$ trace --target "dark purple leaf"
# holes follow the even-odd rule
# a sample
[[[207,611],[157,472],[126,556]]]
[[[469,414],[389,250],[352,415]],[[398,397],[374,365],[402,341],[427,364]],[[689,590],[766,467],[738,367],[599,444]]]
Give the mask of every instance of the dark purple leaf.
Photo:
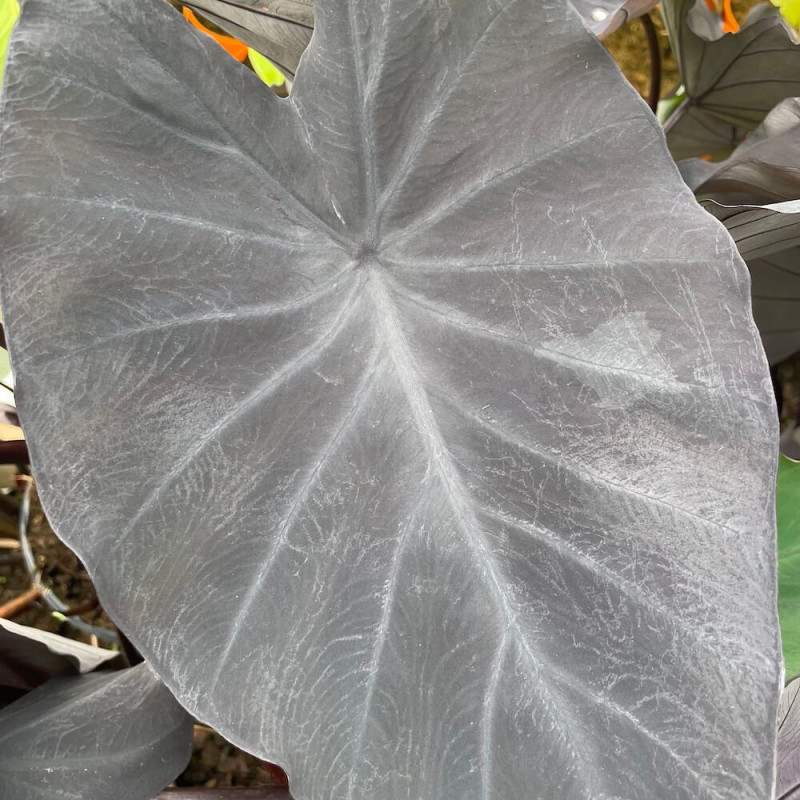
[[[800,247],[795,246],[782,251],[748,260],[753,280],[753,313],[762,334],[762,339],[770,363],[775,364],[800,351]]]
[[[751,272],[754,315],[770,362],[774,364],[800,350],[800,198],[800,98],[790,98],[779,104],[756,130],[725,161],[714,163],[693,159],[679,163],[679,168],[688,185],[704,198],[703,206],[724,224],[733,237]]]
[[[800,350],[800,201],[760,206],[741,205],[730,207],[706,199],[702,205],[722,222],[732,235],[750,270],[752,281],[753,311],[770,364],[776,364]]]
[[[192,721],[156,676],[144,664],[114,673],[95,673],[52,680],[0,711],[0,797],[16,800],[147,800],[176,777],[188,762],[191,751]]]
[[[688,185],[698,194],[712,195],[717,202],[725,204],[746,203],[753,204],[800,200],[800,98],[791,97],[783,101],[773,109],[758,128],[723,161],[709,162],[698,159],[689,159],[678,163],[681,173]]]
[[[727,234],[702,211],[675,171],[654,118],[566,3],[493,0],[322,0],[291,98],[282,101],[211,42],[200,39],[161,1],[73,0],[53,16],[51,2],[27,0],[8,66],[2,157],[2,300],[18,382],[19,405],[47,515],[93,573],[103,604],[186,707],[244,748],[287,768],[296,800],[677,798],[763,800],[771,790],[780,668],[772,498],[777,430],[767,368],[750,315],[747,272]]]
[[[0,685],[19,689],[30,690],[53,677],[90,672],[100,667],[116,668],[121,666],[119,653],[90,646],[55,634],[20,625],[8,620],[0,619]]]
[[[670,149],[676,160],[705,155],[724,156],[784,98],[800,95],[800,45],[777,8],[765,2],[753,8],[739,32],[725,34],[710,40],[720,19],[705,6],[704,0],[666,0],[661,5],[687,98],[666,121],[665,130]]]
[[[240,3],[229,0],[193,0],[184,4],[200,12],[224,30],[271,60],[290,78],[294,77],[300,57],[308,45],[313,31],[314,14],[311,0],[244,0]]]
[[[740,253],[749,264],[752,259],[795,248],[800,242],[800,201],[791,201],[761,206],[747,204],[728,206],[711,199],[701,201],[701,205],[724,224],[736,242]]]

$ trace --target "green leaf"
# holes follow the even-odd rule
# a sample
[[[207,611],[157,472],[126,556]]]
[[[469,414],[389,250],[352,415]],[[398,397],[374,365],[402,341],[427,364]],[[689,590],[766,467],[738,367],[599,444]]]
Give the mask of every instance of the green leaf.
[[[19,6],[17,0],[0,0],[0,83],[2,82],[3,74],[3,69],[9,36],[15,22],[19,14]]]
[[[781,14],[788,23],[795,29],[800,29],[800,0],[771,0],[772,4],[776,6],[780,9]]]
[[[685,87],[681,86],[670,96],[659,100],[657,108],[657,116],[659,123],[664,124],[668,118],[680,105],[686,98],[686,94]]]
[[[779,570],[779,613],[787,678],[800,673],[800,464],[781,456],[779,466],[777,482],[777,514]]]
[[[261,80],[269,86],[280,86],[285,84],[285,77],[281,71],[268,59],[252,48],[248,48],[248,56],[251,64],[254,70]]]

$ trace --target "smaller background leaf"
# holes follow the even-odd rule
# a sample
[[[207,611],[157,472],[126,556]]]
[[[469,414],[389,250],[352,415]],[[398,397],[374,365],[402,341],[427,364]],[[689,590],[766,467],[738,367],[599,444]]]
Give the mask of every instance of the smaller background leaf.
[[[800,200],[761,206],[740,205],[731,207],[720,205],[712,200],[703,200],[703,207],[723,222],[735,241],[750,270],[753,313],[770,364],[776,365],[800,350],[800,316],[798,309],[800,302]]]
[[[768,113],[784,98],[800,95],[800,47],[791,29],[775,8],[766,2],[753,7],[738,33],[724,34],[718,15],[707,7],[704,0],[665,0],[661,6],[687,98],[667,119],[664,127],[670,149],[676,160],[696,156],[725,157],[747,132],[755,129]]]
[[[777,781],[775,796],[781,800],[797,800],[800,796],[800,696],[800,679],[794,679],[784,688],[779,705],[778,722],[779,722],[778,737]]]
[[[753,311],[770,364],[776,364],[800,350],[800,317],[798,310],[800,299],[800,173],[797,168],[800,158],[800,97],[784,99],[725,161],[711,163],[695,158],[679,162],[681,173],[690,188],[702,197],[702,205],[726,226],[751,271]]]
[[[274,0],[268,4],[262,0],[192,0],[183,5],[191,7],[230,35],[268,58],[290,79],[294,78],[300,59],[310,40],[314,25],[314,12],[311,0]]]
[[[678,165],[684,179],[693,191],[699,194],[710,195],[720,204],[758,204],[797,200],[800,196],[800,96],[785,99],[773,108],[764,120],[728,158],[719,162],[709,162],[696,158],[681,161]]]
[[[779,612],[786,672],[789,677],[800,673],[800,463],[795,463],[780,455],[777,483],[777,513],[779,570]]]
[[[164,685],[144,663],[132,668],[109,674],[98,673],[55,679],[38,688],[0,712],[0,797],[16,800],[41,800],[89,798],[93,800],[147,800],[180,774],[190,757],[193,725],[191,717],[183,710]]]
[[[703,199],[701,205],[724,224],[735,240],[740,253],[749,263],[755,258],[800,247],[800,200],[764,205],[751,205],[745,204],[729,206],[720,203],[713,199]],[[797,303],[800,299],[792,289],[800,289],[800,261],[795,253],[793,265],[777,283],[771,292],[784,299]],[[757,289],[753,286],[753,297],[757,296]],[[799,349],[799,345],[787,355]],[[753,274],[754,282],[757,275]]]

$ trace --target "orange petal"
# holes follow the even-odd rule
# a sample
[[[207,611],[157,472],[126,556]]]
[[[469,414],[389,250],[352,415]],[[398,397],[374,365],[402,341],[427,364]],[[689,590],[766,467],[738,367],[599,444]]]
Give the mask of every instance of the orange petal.
[[[722,16],[723,20],[723,31],[727,33],[735,33],[739,31],[740,27],[732,12],[731,4],[731,0],[724,0]]]
[[[247,57],[248,53],[246,45],[239,41],[231,37],[218,34],[210,30],[203,25],[189,8],[183,6],[183,16],[195,27],[206,34],[210,36],[216,41],[234,58],[238,61],[243,62]]]

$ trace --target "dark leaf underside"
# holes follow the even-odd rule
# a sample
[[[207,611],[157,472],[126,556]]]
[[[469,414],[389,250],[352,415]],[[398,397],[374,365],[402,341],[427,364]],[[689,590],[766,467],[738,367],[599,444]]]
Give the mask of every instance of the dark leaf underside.
[[[715,216],[723,222],[733,237],[750,270],[752,281],[753,312],[770,364],[776,364],[800,350],[800,205],[797,201],[764,206],[722,206],[709,200],[702,204]]]
[[[114,673],[98,673],[53,679],[0,712],[0,795],[17,800],[80,800],[89,796],[94,800],[147,800],[180,773],[188,761],[191,751],[192,721],[156,676],[144,664]]]
[[[28,690],[34,688],[52,677],[90,672],[101,667],[118,668],[122,665],[120,655],[111,651],[89,646],[46,631],[42,631],[17,624],[9,620],[0,619],[0,686]]]
[[[703,200],[704,207],[725,225],[732,236],[751,273],[754,316],[770,363],[778,363],[800,350],[800,177],[797,166],[800,155],[800,98],[790,98],[781,102],[732,154],[723,162],[709,163],[694,158],[678,165],[686,182]]]
[[[765,2],[754,8],[739,31],[710,40],[702,33],[720,24],[718,15],[706,7],[704,0],[668,0],[662,8],[687,98],[666,121],[665,130],[670,150],[676,160],[707,155],[726,156],[748,131],[752,131],[777,104],[785,98],[800,95],[800,46],[778,9]]]
[[[707,162],[700,159],[689,159],[678,164],[682,174],[691,189],[699,194],[708,195],[724,205],[800,201],[800,171],[797,166],[800,161],[800,97],[784,99],[768,114],[761,125],[726,159],[720,162]]]
[[[313,6],[310,0],[273,0],[269,3],[262,0],[245,0],[239,3],[228,0],[194,0],[185,4],[199,11],[233,36],[272,60],[289,78],[294,78],[299,60],[310,40],[314,24]]]

